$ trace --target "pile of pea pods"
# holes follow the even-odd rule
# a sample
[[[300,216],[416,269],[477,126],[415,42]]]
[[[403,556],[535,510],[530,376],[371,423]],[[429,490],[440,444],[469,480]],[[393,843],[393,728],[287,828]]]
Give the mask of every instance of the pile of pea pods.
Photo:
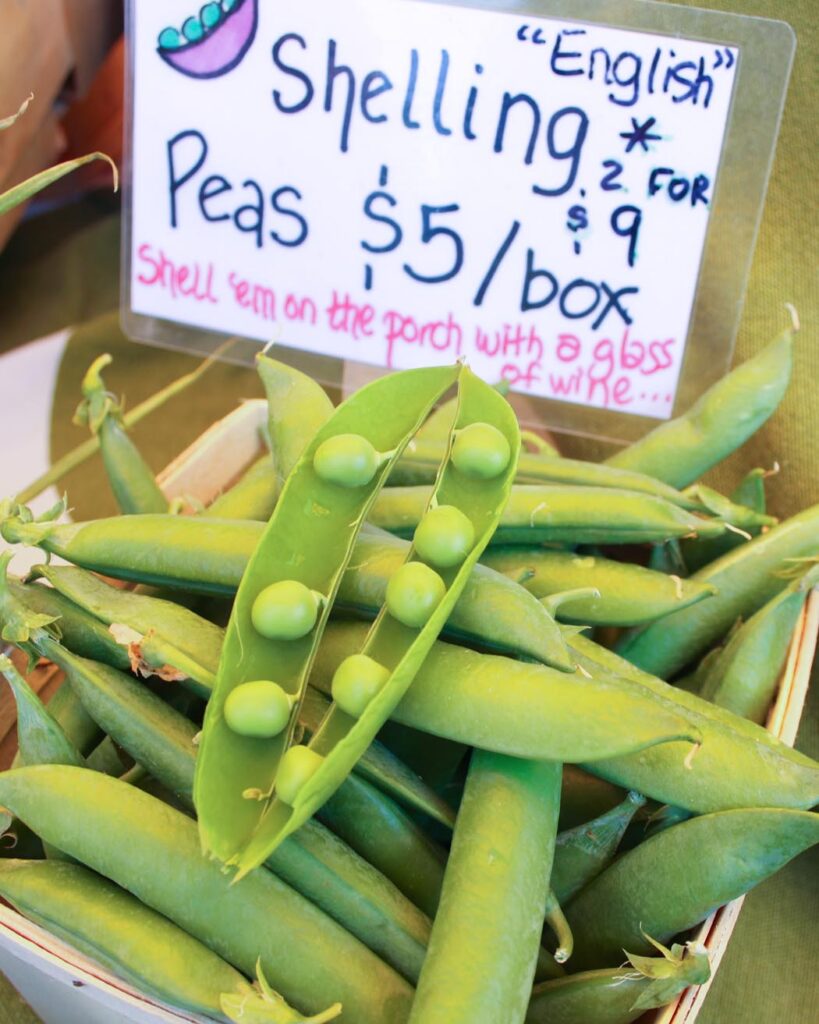
[[[88,369],[77,416],[91,431],[123,515],[89,522],[62,523],[63,503],[38,518],[14,498],[0,503],[0,533],[8,543],[42,548],[44,561],[24,580],[8,573],[11,551],[0,558],[0,631],[7,646],[58,665],[68,679],[45,708],[9,656],[0,665],[17,701],[19,750],[15,765],[0,775],[0,896],[33,921],[154,997],[211,1019],[278,1024],[337,1020],[363,1024],[625,1024],[710,978],[708,954],[690,935],[714,909],[746,892],[819,839],[819,764],[778,741],[763,728],[797,620],[819,576],[819,506],[779,523],[765,511],[765,471],[753,469],[729,498],[697,481],[774,413],[790,378],[792,337],[787,332],[705,392],[693,408],[600,464],[567,459],[520,426],[506,398],[460,364],[390,373],[334,406],[317,382],[263,354],[257,362],[268,400],[267,453],[208,506],[171,507],[128,433],[123,410],[102,379],[107,356]]]

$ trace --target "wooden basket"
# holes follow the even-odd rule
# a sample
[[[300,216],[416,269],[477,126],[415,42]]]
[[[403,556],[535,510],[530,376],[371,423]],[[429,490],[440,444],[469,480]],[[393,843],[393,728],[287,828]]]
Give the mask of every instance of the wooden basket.
[[[111,1024],[113,1010],[117,1020],[145,1024],[164,1022],[206,1024],[210,1019],[161,1004],[91,961],[11,909],[0,904],[0,965],[47,1024]],[[244,404],[208,430],[160,474],[159,480],[168,498],[191,496],[207,503],[232,484],[263,451],[261,431],[266,415],[266,402],[255,399]],[[790,746],[794,743],[804,704],[819,630],[819,590],[813,590],[796,627],[778,692],[766,727]],[[715,912],[700,928],[696,937],[708,950],[714,977],[744,901],[740,898]],[[684,991],[674,1003],[641,1019],[644,1024],[694,1024],[708,990],[708,984]],[[13,718],[3,727],[2,698],[12,700],[9,693],[0,695],[0,746]]]

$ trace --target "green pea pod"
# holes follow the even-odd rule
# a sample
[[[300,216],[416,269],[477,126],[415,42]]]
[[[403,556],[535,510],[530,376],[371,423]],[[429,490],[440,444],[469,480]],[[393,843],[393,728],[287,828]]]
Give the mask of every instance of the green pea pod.
[[[740,626],[720,652],[708,666],[699,692],[702,697],[754,722],[764,723],[781,674],[798,620],[811,589],[819,583],[819,565],[814,565],[756,612],[748,621]]]
[[[651,570],[681,579],[686,578],[689,574],[689,569],[685,563],[682,551],[682,543],[680,539],[675,538],[663,543],[653,545],[647,567]]]
[[[34,522],[26,510],[12,510],[5,520],[0,509],[0,534],[9,541],[37,545],[84,568],[124,580],[220,596],[233,595],[264,529],[259,523],[185,516],[116,517],[79,524],[58,524],[49,520]],[[572,669],[571,659],[549,613],[522,588],[477,564],[450,618],[452,633],[481,646],[522,654],[561,668]],[[410,549],[407,542],[362,528],[340,587],[337,603],[374,616],[383,601],[389,574]]]
[[[318,812],[319,819],[386,877],[414,904],[430,917],[434,917],[438,904],[443,878],[445,854],[398,806],[375,787],[352,773]],[[286,840],[272,856],[277,857],[279,851],[311,825],[308,821],[300,830]]]
[[[88,756],[103,739],[102,733],[95,721],[89,716],[81,702],[69,685],[61,685],[52,696],[48,704],[49,713],[60,726],[66,735],[82,756]],[[15,762],[14,767],[18,766]]]
[[[333,405],[328,395],[311,377],[286,364],[277,361],[261,353],[256,359],[257,371],[264,387],[268,405],[268,424],[272,456],[277,482],[276,492],[280,491],[290,473],[297,463],[308,443],[333,414]]]
[[[15,700],[17,712],[17,733],[21,765],[41,764],[67,764],[80,766],[84,763],[81,755],[8,657],[0,655],[0,671],[10,686]]]
[[[377,952],[381,957],[410,979],[417,978],[429,933],[429,921],[397,892],[381,874],[315,823],[309,823],[278,850],[267,864],[273,871]],[[71,685],[80,695],[86,708],[111,736],[187,807],[192,807],[192,799],[197,729],[191,722],[129,676],[72,655],[42,631],[36,638],[37,648],[65,671]],[[344,793],[339,794],[341,805],[333,809],[340,822],[347,822]],[[417,870],[417,849],[403,850],[412,853]],[[386,846],[382,835],[377,848]]]
[[[57,842],[67,853],[129,891],[147,905],[179,925],[249,977],[258,963],[284,997],[303,1011],[318,1013],[337,1000],[355,1024],[402,1024],[407,1018],[413,990],[400,976],[330,918],[267,870],[250,873],[241,885],[232,885],[218,864],[202,856],[196,824],[186,816],[126,783],[84,769],[65,766],[34,766],[0,773],[0,800],[48,842]]]
[[[90,753],[85,760],[85,765],[93,770],[117,777],[123,777],[130,772],[137,772],[144,773],[144,769],[137,765],[127,770],[121,758],[111,737],[106,735]],[[71,689],[69,684],[66,689]],[[129,780],[133,777],[129,775]]]
[[[650,476],[602,464],[521,451],[515,478],[516,484],[556,484],[578,486],[590,486],[630,491],[662,498],[678,506],[692,511],[701,510],[706,507],[695,495],[688,495]],[[390,477],[390,486],[414,485],[433,482],[444,451],[445,438],[429,441],[417,437],[408,446]]]
[[[520,446],[519,427],[509,403],[464,367],[458,379],[458,411],[455,423],[455,434],[469,438],[469,430],[493,431],[505,448],[500,462],[487,474],[459,461],[457,441],[448,453],[453,461],[444,462],[429,507],[453,508],[469,526],[469,543],[456,562],[436,562],[437,574],[420,561],[414,546],[399,573],[416,564],[441,586],[434,603],[417,621],[399,620],[399,611],[387,593],[387,603],[372,626],[361,651],[385,674],[378,689],[357,717],[334,704],[310,742],[309,751],[320,758],[314,771],[299,786],[292,801],[275,796],[239,859],[239,876],[262,861],[277,844],[315,813],[346,778],[408,688],[425,657],[451,613],[496,525],[509,495]]]
[[[819,802],[819,763],[787,746],[760,727],[691,693],[678,689],[635,667],[614,653],[579,635],[567,637],[581,667],[594,676],[615,682],[618,677],[674,702],[677,710],[701,736],[702,746],[685,761],[685,770],[680,770],[680,758],[687,758],[682,744],[670,743],[647,750],[637,756],[627,755],[613,759],[600,759],[585,765],[588,771],[628,788],[636,790],[658,801],[699,813],[746,807],[780,807],[808,808]]]
[[[234,485],[218,496],[201,514],[202,516],[232,519],[246,519],[265,522],[269,519],[274,509],[277,496],[277,478],[275,464],[272,455],[268,453],[257,460]]]
[[[122,636],[127,643],[130,631],[149,637],[158,656],[152,664],[166,664],[187,674],[199,683],[198,692],[207,698],[212,688],[208,679],[201,679],[200,667],[215,673],[224,639],[224,630],[194,612],[171,601],[114,587],[85,570],[66,565],[43,565],[35,567],[34,572],[45,579],[62,595],[109,627],[127,627]],[[131,664],[139,663],[141,651],[131,647]],[[138,637],[133,637],[133,643],[137,645]]]
[[[553,485],[515,485],[491,544],[533,544],[540,543],[599,544],[654,543],[688,535],[717,536],[724,532],[726,526],[719,521],[696,516],[658,497],[608,488]],[[430,494],[427,487],[391,487],[385,489],[374,504],[370,517],[371,523],[400,536],[411,536],[424,513]]]
[[[133,758],[177,796],[186,797],[190,795],[197,726],[130,676],[104,665],[100,665],[72,654],[43,629],[32,639],[38,653],[54,662],[66,673],[70,685],[78,694],[88,712],[108,735],[123,747]]]
[[[646,802],[644,796],[632,791],[623,802],[599,817],[575,828],[558,834],[550,884],[558,902],[563,906],[593,878],[602,871],[613,858],[624,834],[635,814]]]
[[[484,564],[518,582],[538,599],[568,591],[593,588],[599,592],[596,597],[590,595],[561,601],[558,616],[563,621],[580,624],[630,626],[653,621],[671,612],[710,597],[717,589],[712,586],[665,575],[639,566],[597,556],[547,550],[541,547],[498,547],[487,550],[482,559]]]
[[[611,969],[584,972],[534,986],[525,1024],[629,1024],[643,1015],[647,1009],[666,1005],[688,986],[704,984],[711,977],[707,951],[689,942],[684,947],[675,943],[670,950],[651,941],[663,954],[662,958],[650,958],[627,954],[628,965]]]
[[[79,865],[53,861],[0,860],[0,894],[22,914],[146,993],[178,1007],[220,1017],[220,995],[233,993],[253,998],[253,990],[242,974],[198,940],[117,885]]]
[[[607,756],[606,750],[635,751],[676,738],[687,739],[689,744],[674,744],[680,767],[700,732],[684,724],[685,719],[669,702],[647,694],[645,687],[618,680],[605,681],[586,678],[582,673],[567,674],[539,665],[476,652],[436,641],[417,674],[413,684],[391,715],[394,720],[410,727],[470,745],[521,758],[582,761]],[[311,684],[328,693],[335,668],[345,656],[361,648],[366,630],[358,623],[331,623],[326,631],[311,678]]]
[[[244,570],[262,534],[263,526],[257,522],[188,516],[150,515],[128,518],[120,516],[82,523],[55,523],[51,517],[34,521],[27,508],[0,503],[0,535],[9,542],[38,546],[81,567],[127,581],[181,589],[218,596],[229,596],[235,593]]]
[[[495,1024],[499,1021],[523,1021],[530,994],[540,941],[557,820],[560,780],[560,764],[522,761],[478,750],[473,753],[464,797],[458,817],[439,910],[434,922],[429,952],[422,971],[410,1017],[410,1024]]]
[[[686,540],[682,542],[683,555],[689,571],[696,572],[704,566],[745,543],[749,538],[742,533],[728,530],[722,537],[716,538]],[[766,513],[765,479],[777,470],[770,471],[758,468],[750,471],[731,494],[730,499],[735,504],[752,510],[761,517]],[[761,532],[762,526],[749,526],[744,529],[753,536]]]
[[[788,809],[752,808],[702,815],[661,832],[620,857],[577,896],[566,912],[575,937],[575,965],[581,970],[619,963],[624,949],[640,954],[652,952],[648,934],[662,942],[702,921],[716,908],[741,896],[819,840],[819,814]]]
[[[83,400],[78,407],[74,420],[76,424],[88,426],[94,436],[98,436],[106,474],[118,506],[124,514],[164,512],[168,510],[168,501],[156,482],[155,475],[127,433],[122,420],[123,409],[112,394],[106,391],[100,371],[112,362],[112,357],[106,354],[97,358],[85,374],[82,383]]]
[[[640,440],[611,456],[606,462],[610,466],[644,473],[678,488],[686,487],[741,445],[769,418],[781,401],[790,379],[792,356],[792,332],[788,329],[756,356],[737,367],[707,390],[686,413],[655,428]]]
[[[780,574],[792,561],[819,556],[819,504],[783,522],[766,533],[720,558],[692,576],[692,581],[715,586],[719,592],[707,601],[676,611],[657,622],[627,635],[617,647],[618,652],[635,665],[657,676],[670,677],[700,656],[723,636],[738,618],[747,618],[783,589],[787,582]]]
[[[412,371],[377,380],[348,399],[313,437],[288,477],[273,514],[242,577],[225,638],[216,683],[207,707],[194,793],[203,847],[224,862],[234,861],[256,831],[282,755],[290,743],[314,654],[359,530],[395,459],[435,402],[462,371],[459,367]],[[227,724],[224,714],[225,702],[243,683],[269,679],[270,665],[275,665],[276,680],[292,709],[283,731],[264,739],[240,734]],[[256,599],[271,586],[291,582],[314,595],[314,624],[294,635],[262,635],[253,617]],[[317,470],[318,452],[336,437],[356,436],[377,458],[368,477],[351,486],[342,486]],[[258,864],[272,851],[272,845],[259,857]]]

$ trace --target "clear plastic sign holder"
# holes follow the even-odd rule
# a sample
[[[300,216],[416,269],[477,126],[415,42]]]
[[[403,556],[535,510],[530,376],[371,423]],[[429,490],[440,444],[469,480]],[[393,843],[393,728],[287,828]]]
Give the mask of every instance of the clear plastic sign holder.
[[[129,0],[121,323],[133,339],[204,355],[235,338],[225,358],[248,363],[270,341],[278,357],[341,389],[395,368],[464,358],[487,379],[508,378],[512,401],[525,424],[627,442],[690,405],[730,364],[795,49],[794,33],[786,23],[642,0],[541,0],[537,2],[410,0],[222,0],[206,25],[180,0],[150,6]]]

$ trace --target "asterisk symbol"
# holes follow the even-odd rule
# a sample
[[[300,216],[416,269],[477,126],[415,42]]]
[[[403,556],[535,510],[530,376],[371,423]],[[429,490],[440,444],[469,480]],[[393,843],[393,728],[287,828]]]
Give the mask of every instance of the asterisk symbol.
[[[656,118],[651,117],[642,124],[638,124],[636,119],[632,116],[632,130],[620,133],[620,137],[627,140],[627,145],[625,151],[627,154],[638,144],[642,147],[644,151],[649,152],[649,147],[648,142],[652,140],[659,140],[663,137],[658,134],[651,133],[650,130],[656,123]]]

